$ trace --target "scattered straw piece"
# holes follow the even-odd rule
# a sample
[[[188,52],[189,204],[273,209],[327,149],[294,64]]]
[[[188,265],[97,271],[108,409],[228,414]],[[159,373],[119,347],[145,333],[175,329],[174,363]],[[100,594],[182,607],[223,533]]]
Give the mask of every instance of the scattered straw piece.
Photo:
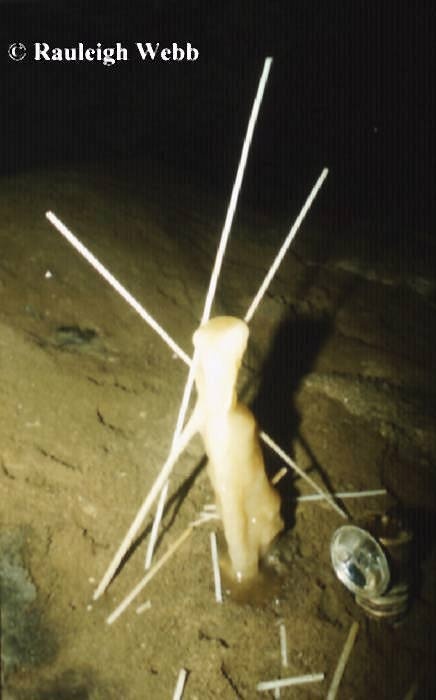
[[[190,523],[191,527],[197,527],[202,525],[213,520],[220,520],[219,516],[215,513],[201,513],[199,518],[194,521]]]
[[[288,472],[288,471],[287,467],[282,467],[273,477],[271,480],[271,485],[276,485]]]
[[[175,342],[161,326],[142,306],[110,272],[102,264],[60,220],[53,212],[48,211],[45,216],[58,231],[117,292],[165,342],[186,364],[190,364],[190,358]]]
[[[187,364],[191,370],[189,374],[179,415],[178,423],[170,454],[150,492],[141,507],[121,544],[93,595],[94,600],[98,599],[105,591],[139,529],[170,474],[174,464],[176,451],[180,455],[189,440],[181,447],[180,451],[176,449],[176,438],[180,432],[188,403],[193,380],[193,361],[160,325],[86,247],[60,220],[53,212],[48,211],[45,216],[61,234],[139,315],[159,335],[175,354]],[[230,232],[230,228],[242,179],[246,159],[255,123],[272,61],[271,57],[267,58],[264,67],[244,142],[243,149],[224,228]],[[247,323],[252,316],[281,262],[300,224],[310,207],[328,172],[324,169],[293,226],[250,307],[245,317]],[[287,457],[284,461],[298,471],[297,465],[264,433],[259,436],[282,458]],[[205,305],[204,316],[208,316],[213,299],[215,281],[211,280],[211,285]],[[150,539],[147,555],[147,563],[151,562],[155,540]],[[346,519],[346,514],[326,495],[326,500]],[[154,528],[156,537],[160,520],[157,516]],[[301,471],[302,476],[311,483],[310,478]],[[224,229],[221,244],[225,248]],[[216,279],[219,272],[220,262],[216,267]],[[218,251],[217,260],[224,254]]]
[[[371,490],[355,492],[336,492],[332,494],[335,498],[359,498],[376,496],[387,495],[387,489],[374,489],[376,490]],[[300,496],[295,499],[300,502],[309,501],[314,501],[321,500],[324,498],[318,494],[308,494]]]
[[[189,536],[192,532],[192,527],[188,527],[176,541],[171,545],[167,551],[154,565],[137,585],[106,620],[107,624],[112,624],[124,611],[147,584],[174,553]]]
[[[359,627],[359,623],[354,622],[351,626],[349,633],[338,662],[327,696],[326,700],[335,700],[337,692],[339,686],[347,663],[355,642]]]
[[[287,644],[286,633],[286,629],[284,623],[280,623],[279,628],[280,647],[281,657],[281,664],[282,668],[288,667]],[[281,692],[279,687],[274,688],[274,696],[275,700],[279,700],[281,696]]]
[[[174,692],[173,696],[173,700],[181,700],[182,697],[187,676],[188,673],[186,669],[182,668],[179,673],[177,683]]]
[[[137,607],[136,612],[138,615],[150,609],[151,609],[151,602],[152,601],[148,600],[144,603]]]
[[[217,544],[216,535],[215,531],[210,533],[211,551],[213,572],[214,580],[215,594],[215,598],[217,603],[223,603],[221,580],[218,557]]]
[[[284,623],[281,623],[279,627],[280,644],[281,654],[281,663],[284,668],[288,667],[288,657],[287,646],[286,629]]]
[[[310,674],[294,677],[261,682],[256,685],[256,690],[260,692],[267,691],[290,686],[323,681],[325,673],[319,673],[317,674]]]

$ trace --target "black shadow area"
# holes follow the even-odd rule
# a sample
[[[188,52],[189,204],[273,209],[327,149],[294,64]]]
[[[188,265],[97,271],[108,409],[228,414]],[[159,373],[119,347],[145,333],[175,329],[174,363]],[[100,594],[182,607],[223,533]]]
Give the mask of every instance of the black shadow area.
[[[316,358],[331,332],[332,319],[326,316],[317,317],[299,316],[292,310],[278,328],[269,353],[261,370],[261,381],[257,395],[252,404],[252,409],[261,428],[286,452],[290,454],[293,439],[297,436],[301,439],[299,432],[300,416],[295,404],[295,396],[304,377],[311,372]],[[282,499],[282,513],[287,529],[293,525],[295,517],[295,502],[293,498],[297,493],[294,482],[295,474],[290,470],[278,483],[277,487]],[[264,456],[268,476],[271,478],[283,467],[283,463],[275,453],[268,449]],[[329,487],[328,478],[312,454],[308,445],[304,444],[305,450],[310,454],[313,467],[319,472],[325,484]]]

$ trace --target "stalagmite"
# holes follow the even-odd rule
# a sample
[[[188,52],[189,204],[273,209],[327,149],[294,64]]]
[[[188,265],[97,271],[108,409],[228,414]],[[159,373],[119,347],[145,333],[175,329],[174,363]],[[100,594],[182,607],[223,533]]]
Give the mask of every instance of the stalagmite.
[[[195,379],[198,395],[198,399],[193,418],[204,442],[205,450],[209,460],[208,471],[215,494],[217,508],[222,520],[230,558],[235,577],[240,581],[250,579],[258,573],[259,560],[284,525],[280,514],[280,498],[267,479],[255,418],[249,409],[238,401],[236,390],[237,376],[246,347],[249,333],[247,324],[238,318],[230,317],[216,317],[203,325],[194,333],[195,359]]]

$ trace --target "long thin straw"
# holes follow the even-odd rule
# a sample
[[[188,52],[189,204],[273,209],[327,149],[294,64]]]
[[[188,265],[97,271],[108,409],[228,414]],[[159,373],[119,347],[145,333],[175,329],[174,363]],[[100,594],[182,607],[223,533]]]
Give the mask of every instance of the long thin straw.
[[[284,668],[288,667],[288,656],[287,645],[286,628],[284,623],[281,623],[279,627],[280,648],[281,652],[281,663]]]
[[[315,682],[321,682],[324,678],[325,673],[315,673],[313,674],[308,674],[300,676],[261,682],[257,684],[256,689],[258,691],[266,691],[273,690],[276,688],[281,688]]]
[[[331,684],[325,700],[335,700],[337,693],[345,668],[354,645],[359,628],[359,624],[355,621],[351,626],[349,633],[341,654],[339,658],[337,666],[333,676]]]
[[[256,95],[253,104],[244,140],[236,175],[214,264],[212,271],[201,320],[201,325],[208,322],[226,249],[231,230],[253,135],[270,70],[273,58],[269,57],[265,60]],[[184,390],[175,430],[173,437],[172,444],[178,439],[184,424],[195,377],[196,356],[194,352]],[[146,557],[146,568],[150,567],[164,506],[156,512]]]
[[[115,290],[141,317],[164,341],[173,351],[176,355],[182,359],[186,364],[190,365],[190,358],[177,344],[161,326],[110,272],[101,263],[59,219],[53,212],[49,211],[44,215],[59,232]]]
[[[322,172],[309,195],[289,233],[279,251],[274,261],[264,279],[246,314],[244,320],[249,323],[283,259],[304,218],[309,210],[319,190],[328,174],[328,169],[324,168]]]

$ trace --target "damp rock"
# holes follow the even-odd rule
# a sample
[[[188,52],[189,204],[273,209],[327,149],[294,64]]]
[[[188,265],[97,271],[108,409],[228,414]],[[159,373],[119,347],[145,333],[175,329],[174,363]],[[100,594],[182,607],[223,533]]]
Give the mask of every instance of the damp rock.
[[[89,344],[96,339],[97,335],[96,331],[90,328],[81,328],[78,326],[60,326],[56,328],[54,339],[56,345],[61,348],[68,347],[78,347]]]
[[[38,606],[37,595],[37,590],[30,573],[26,568],[23,557],[23,550],[25,539],[25,533],[22,529],[0,532],[0,589],[1,611],[1,658],[2,672],[4,679],[12,672],[22,667],[37,666],[52,660],[56,654],[57,646],[53,636],[44,622],[42,613]]]

